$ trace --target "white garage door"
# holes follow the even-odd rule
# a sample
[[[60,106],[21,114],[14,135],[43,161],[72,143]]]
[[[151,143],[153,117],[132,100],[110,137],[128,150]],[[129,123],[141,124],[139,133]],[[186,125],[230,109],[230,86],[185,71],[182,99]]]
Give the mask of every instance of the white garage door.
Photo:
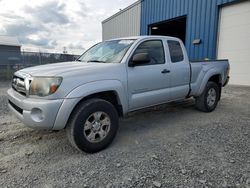
[[[219,28],[218,59],[229,59],[231,67],[230,74],[231,78],[230,80],[230,84],[245,85],[250,85],[250,1],[242,1],[244,2],[223,7],[221,10]]]

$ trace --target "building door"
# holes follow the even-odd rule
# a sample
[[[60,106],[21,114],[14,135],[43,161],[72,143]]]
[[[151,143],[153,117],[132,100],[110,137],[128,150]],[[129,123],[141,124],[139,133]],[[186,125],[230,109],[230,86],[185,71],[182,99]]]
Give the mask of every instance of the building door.
[[[243,85],[250,85],[250,1],[243,1],[243,2],[226,6],[221,8],[219,26],[218,51],[217,55],[219,59],[229,59],[231,68],[230,73],[231,78],[230,80],[230,84]]]
[[[158,35],[167,36],[176,37],[182,40],[182,41],[185,45],[186,35],[186,16],[182,16],[182,17],[175,18],[171,20],[167,20],[159,23],[155,23],[151,25],[150,25],[149,29],[150,35]]]

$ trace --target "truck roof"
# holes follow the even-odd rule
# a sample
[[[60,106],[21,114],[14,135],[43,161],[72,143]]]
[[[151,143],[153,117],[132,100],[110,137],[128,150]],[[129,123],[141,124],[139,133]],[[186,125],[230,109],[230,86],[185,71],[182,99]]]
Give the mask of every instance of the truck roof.
[[[146,39],[153,39],[157,38],[166,39],[179,40],[178,38],[174,37],[167,36],[155,35],[144,35],[140,36],[132,36],[128,37],[116,38],[108,40],[105,41],[120,40],[127,40],[131,39],[131,40]]]

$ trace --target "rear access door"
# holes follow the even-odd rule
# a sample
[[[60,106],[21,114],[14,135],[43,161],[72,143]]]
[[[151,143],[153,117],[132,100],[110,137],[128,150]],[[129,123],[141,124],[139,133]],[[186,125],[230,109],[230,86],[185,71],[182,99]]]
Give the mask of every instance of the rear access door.
[[[191,73],[190,66],[186,52],[184,52],[185,47],[184,46],[182,42],[175,40],[169,39],[165,41],[168,47],[169,53],[169,62],[170,71],[171,71],[170,75],[171,81],[170,79],[171,94],[170,99],[173,100],[183,99],[188,95],[189,91],[190,75]]]

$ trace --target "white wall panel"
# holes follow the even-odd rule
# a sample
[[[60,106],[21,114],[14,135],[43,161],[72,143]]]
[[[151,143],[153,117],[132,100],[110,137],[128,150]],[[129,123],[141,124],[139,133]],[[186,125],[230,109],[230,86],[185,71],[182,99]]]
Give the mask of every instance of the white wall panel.
[[[230,84],[243,85],[250,85],[250,1],[243,1],[243,2],[226,6],[221,8],[220,20],[219,27],[218,50],[218,58],[222,59],[224,58],[229,59],[231,67],[230,75],[231,77]]]
[[[121,11],[107,19],[102,22],[102,36],[103,40],[105,40],[122,37],[132,36],[136,36],[140,35],[140,22],[141,6],[140,1],[139,1]]]

